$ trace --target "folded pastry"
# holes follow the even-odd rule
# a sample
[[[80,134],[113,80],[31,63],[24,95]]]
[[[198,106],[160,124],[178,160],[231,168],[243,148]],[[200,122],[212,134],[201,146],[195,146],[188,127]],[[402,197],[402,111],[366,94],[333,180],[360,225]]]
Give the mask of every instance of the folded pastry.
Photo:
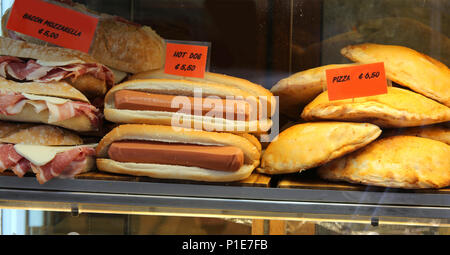
[[[273,95],[279,97],[280,105],[280,112],[285,114],[290,117],[296,118],[300,115],[302,108],[314,99],[318,95],[327,89],[326,70],[329,69],[347,67],[355,64],[333,64],[318,67],[299,72],[281,80],[270,89]]]
[[[441,125],[437,124],[438,125],[431,125],[418,127],[414,127],[397,129],[391,129],[383,132],[383,136],[387,137],[390,136],[400,135],[415,136],[427,138],[443,142],[450,145],[450,126]]]
[[[41,83],[43,82],[27,82],[19,83],[0,77],[0,120],[49,124],[62,127],[81,132],[94,131],[98,130],[101,122],[100,110],[91,104],[87,98],[79,91],[67,83],[63,82]]]
[[[450,146],[442,142],[426,138],[411,136],[394,136],[375,141],[367,146],[355,152],[330,162],[318,169],[318,175],[325,179],[339,181],[339,180],[362,184],[395,188],[417,189],[424,188],[442,188],[450,185]]]
[[[116,127],[101,140],[97,149],[97,166],[99,170],[107,172],[167,179],[179,179],[212,182],[222,182],[242,180],[249,176],[260,161],[260,152],[258,147],[252,144],[259,141],[251,141],[244,137],[228,133],[219,133],[188,129],[175,129],[169,126],[134,124],[128,124]]]
[[[261,165],[258,169],[259,172],[270,174],[277,174],[299,172],[321,165],[331,160],[356,150],[366,145],[376,139],[381,133],[380,128],[372,124],[366,123],[332,122],[318,122],[314,123],[307,123],[294,125],[280,133],[276,140],[271,142],[263,154],[261,161]]]
[[[8,169],[14,172],[17,176],[22,177],[28,172],[34,172],[39,183],[43,184],[54,178],[72,178],[77,175],[91,170],[95,168],[95,148],[96,144],[83,144],[83,140],[75,134],[67,130],[48,125],[41,125],[18,123],[4,122],[0,121],[0,173]]]
[[[382,127],[402,127],[419,126],[438,123],[445,122],[450,120],[450,108],[426,97],[408,90],[394,87],[388,87],[388,93],[380,95],[341,100],[329,101],[327,91],[325,91],[304,108],[301,117],[305,120],[309,121],[314,120],[340,120],[372,123]]]
[[[239,133],[259,133],[269,130],[272,124],[269,114],[264,113],[263,105],[259,99],[248,92],[241,89],[220,84],[171,79],[143,79],[141,80],[131,80],[118,85],[109,91],[106,96],[104,113],[107,120],[117,123],[166,125],[187,128],[199,129],[207,131],[215,131]]]
[[[366,44],[347,46],[340,51],[344,56],[358,63],[364,63],[384,62],[387,79],[391,80],[401,85],[409,88],[417,92],[442,103],[450,108],[450,91],[449,87],[450,81],[450,70],[446,65],[426,55],[409,48],[401,46],[390,45],[372,44]]]

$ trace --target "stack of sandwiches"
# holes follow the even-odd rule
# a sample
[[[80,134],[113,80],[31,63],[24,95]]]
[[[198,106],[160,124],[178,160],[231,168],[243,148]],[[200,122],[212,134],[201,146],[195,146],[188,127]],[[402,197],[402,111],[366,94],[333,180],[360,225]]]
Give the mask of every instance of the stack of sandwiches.
[[[95,13],[84,6],[70,1],[55,1],[64,6],[86,13],[90,13],[99,16],[99,24],[95,39],[89,54],[56,46],[5,28],[9,17],[9,11],[2,17],[3,37],[0,37],[0,172],[8,171],[20,177],[34,174],[39,182],[43,184],[54,178],[72,178],[77,175],[96,169],[95,155],[98,142],[106,133],[103,111],[105,94],[118,83],[128,76],[138,72],[161,68],[164,62],[164,41],[150,27],[134,24],[118,17],[100,13]],[[118,29],[123,32],[117,34]],[[127,38],[125,43],[123,38]]]
[[[84,53],[62,48],[41,46],[8,38],[0,37],[0,140],[0,171],[12,170],[17,176],[21,177],[28,173],[34,173],[38,181],[42,184],[54,178],[71,178],[81,173],[95,169],[95,150],[96,144],[85,144],[79,134],[94,133],[101,129],[102,121],[102,114],[100,109],[91,102],[97,98],[102,98],[108,89],[114,85],[114,75],[108,68]]]

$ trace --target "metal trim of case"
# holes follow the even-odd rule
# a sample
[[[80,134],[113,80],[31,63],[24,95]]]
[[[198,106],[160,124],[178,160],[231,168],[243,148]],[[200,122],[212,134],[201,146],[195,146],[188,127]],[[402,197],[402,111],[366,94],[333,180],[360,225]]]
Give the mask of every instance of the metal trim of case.
[[[33,178],[26,177],[22,178],[11,176],[0,176],[0,200],[36,201],[78,203],[103,204],[137,206],[209,209],[246,211],[254,214],[258,212],[302,213],[334,214],[376,216],[443,218],[450,218],[450,194],[445,194],[397,192],[352,191],[268,188],[256,187],[226,186],[203,184],[192,184],[116,181],[76,179],[69,180],[55,179],[45,184],[41,185]]]

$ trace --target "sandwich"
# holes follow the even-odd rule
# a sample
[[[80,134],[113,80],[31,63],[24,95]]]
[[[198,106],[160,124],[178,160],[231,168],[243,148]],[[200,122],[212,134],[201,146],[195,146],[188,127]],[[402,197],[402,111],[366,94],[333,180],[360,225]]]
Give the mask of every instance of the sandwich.
[[[67,83],[63,82],[41,83],[43,82],[24,82],[20,83],[0,77],[0,120],[20,122],[29,122],[47,124],[58,126],[80,132],[97,131],[101,125],[101,113],[99,109],[92,105],[86,97],[79,91]]]
[[[104,113],[107,120],[115,123],[168,125],[169,126],[198,129],[208,131],[214,131],[240,133],[261,133],[270,129],[272,123],[265,104],[259,98],[248,92],[238,88],[216,83],[210,83],[200,82],[183,79],[140,79],[136,80],[130,80],[117,85],[110,90],[105,97],[105,106]]]
[[[0,77],[17,82],[43,82],[47,83],[60,82],[66,82],[77,89],[90,98],[103,97],[107,90],[115,84],[114,73],[108,68],[90,56],[81,52],[64,48],[45,46],[25,42],[4,37],[0,37]]]
[[[439,141],[421,137],[399,135],[380,139],[355,152],[330,162],[324,165],[318,169],[318,173],[321,178],[333,181],[344,181],[355,183],[393,188],[416,189],[432,188],[435,189],[446,187],[450,185],[450,146],[444,143]]]
[[[253,144],[259,142],[254,139],[250,140],[245,137],[228,133],[221,133],[187,129],[175,129],[169,126],[134,124],[119,125],[109,133],[100,141],[96,150],[97,156],[97,167],[100,171],[137,176],[145,176],[163,179],[178,179],[211,182],[227,182],[241,180],[248,177],[259,163],[260,149]]]
[[[49,2],[87,14],[97,16],[99,20],[95,36],[90,49],[89,54],[101,63],[116,71],[117,76],[123,78],[129,73],[136,73],[163,67],[165,60],[165,42],[151,27],[137,24],[120,17],[94,11],[89,9],[84,5],[79,3],[75,3],[70,0],[56,0]],[[7,29],[6,25],[9,18],[10,10],[7,10],[2,17],[2,26],[3,36],[34,43],[42,45],[48,45],[48,42],[13,31]]]
[[[439,102],[450,108],[450,91],[449,87],[450,81],[450,70],[446,65],[431,57],[404,46],[375,44],[366,43],[368,44],[352,45],[342,48],[341,53],[346,57],[351,60],[362,64],[378,62],[384,62],[387,78],[398,84]]]
[[[28,173],[34,173],[39,183],[43,184],[54,178],[72,178],[79,174],[87,172],[95,168],[95,150],[96,144],[83,144],[83,140],[79,136],[72,132],[58,127],[47,125],[40,125],[24,123],[16,123],[0,121],[0,172],[7,170],[13,171],[18,177],[22,177]]]
[[[381,130],[378,126],[367,123],[335,122],[316,122],[314,123],[306,123],[293,125],[280,133],[276,140],[272,141],[263,153],[261,161],[261,165],[257,170],[262,173],[273,174],[298,173],[321,165],[365,146],[375,140],[381,134]]]
[[[305,121],[326,120],[332,120],[362,122],[367,122],[372,123],[381,127],[406,127],[419,126],[440,123],[450,121],[450,108],[431,99],[420,94],[405,89],[394,87],[387,87],[388,93],[379,95],[350,99],[329,101],[327,91],[323,92],[304,108],[301,116]]]
[[[202,83],[213,84],[220,84],[245,91],[253,96],[258,98],[267,109],[268,116],[272,116],[275,114],[276,106],[276,102],[275,98],[271,92],[267,89],[260,85],[245,79],[228,75],[217,73],[209,72],[205,72],[204,76],[203,78],[191,77],[186,77],[169,74],[165,74],[164,69],[159,69],[138,73],[129,77],[129,80],[142,79],[170,79],[185,80]]]

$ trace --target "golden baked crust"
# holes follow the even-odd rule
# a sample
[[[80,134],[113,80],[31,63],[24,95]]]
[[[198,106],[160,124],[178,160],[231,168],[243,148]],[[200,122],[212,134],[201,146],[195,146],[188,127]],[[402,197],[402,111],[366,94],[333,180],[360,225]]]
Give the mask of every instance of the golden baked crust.
[[[394,136],[378,140],[359,150],[346,156],[335,160],[319,168],[318,173],[321,177],[330,180],[339,180],[370,185],[398,188],[412,189],[431,188],[442,188],[450,185],[450,146],[442,142],[426,138],[411,136]]]
[[[383,136],[404,135],[411,136],[415,136],[427,138],[443,142],[450,145],[450,126],[446,127],[445,125],[428,125],[430,126],[413,127],[401,129],[394,129],[387,131],[383,131]]]
[[[223,74],[209,72],[205,72],[204,78],[188,77],[177,76],[177,75],[166,74],[163,69],[154,70],[140,73],[134,75],[129,78],[129,80],[144,79],[171,79],[186,80],[196,82],[212,84],[219,84],[224,85],[242,90],[247,92],[252,95],[256,97],[260,97],[267,103],[268,109],[271,109],[271,113],[270,116],[272,116],[275,112],[276,103],[274,101],[273,94],[268,90],[262,86],[244,79]]]
[[[67,83],[65,82],[54,82],[50,83],[34,82],[26,82],[20,83],[0,77],[0,92],[7,92],[26,93],[43,96],[49,96],[62,98],[69,99],[86,102],[89,102],[85,95]]]
[[[417,92],[442,103],[450,108],[450,91],[449,87],[450,81],[450,71],[448,67],[442,63],[426,55],[409,48],[401,46],[390,45],[372,44],[367,43],[358,45],[348,46],[342,49],[341,52],[344,56],[356,62],[363,63],[384,62],[387,79],[391,80],[403,86],[405,86]]]
[[[402,127],[419,126],[438,123],[445,122],[450,120],[450,108],[426,97],[408,90],[394,87],[388,87],[388,93],[380,95],[350,99],[331,101],[328,100],[328,94],[326,90],[304,108],[301,117],[305,120],[309,121],[314,120],[341,120],[372,123],[382,127]]]
[[[315,123],[307,123],[294,125],[280,133],[276,140],[272,141],[266,149],[262,156],[261,165],[258,171],[263,173],[272,174],[291,173],[298,172],[318,166],[336,158],[356,150],[366,145],[376,139],[381,133],[380,127],[367,123],[329,122],[317,122]]]
[[[50,146],[79,145],[83,144],[83,140],[79,136],[74,133],[67,130],[63,129],[53,126],[48,125],[30,124],[21,124],[17,123],[7,122],[0,121],[0,143],[9,143],[16,144],[21,143],[25,144],[42,145]]]
[[[293,74],[288,77],[281,80],[274,85],[271,89],[271,91],[274,95],[279,97],[280,105],[280,111],[290,117],[298,118],[303,107],[314,99],[318,95],[327,89],[326,78],[326,70],[329,69],[347,67],[355,64],[332,64],[310,69]]]

